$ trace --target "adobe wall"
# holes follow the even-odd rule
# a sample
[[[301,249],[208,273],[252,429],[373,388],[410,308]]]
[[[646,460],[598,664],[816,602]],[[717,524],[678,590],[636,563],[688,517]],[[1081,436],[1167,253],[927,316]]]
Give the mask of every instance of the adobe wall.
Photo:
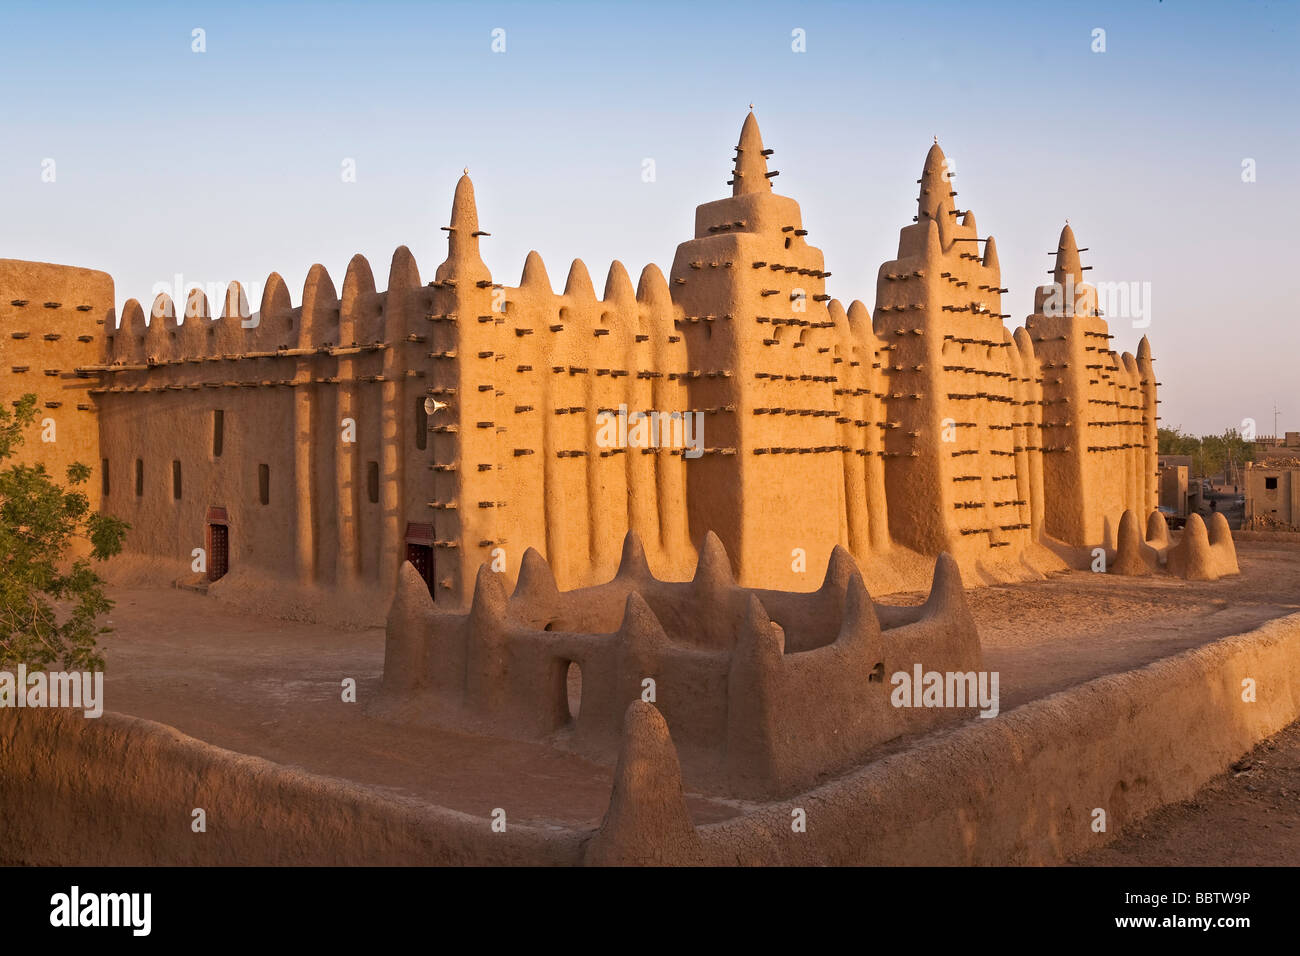
[[[1259,542],[1279,544],[1286,543],[1300,543],[1300,532],[1242,530],[1238,529],[1231,532],[1233,541]]]
[[[1166,464],[1160,468],[1158,475],[1158,499],[1160,505],[1173,508],[1177,514],[1184,514],[1187,509],[1189,483],[1187,466]],[[1246,482],[1249,490],[1249,475]]]
[[[1106,676],[986,720],[975,719],[810,792],[689,833],[701,862],[762,864],[945,865],[1051,864],[1096,846],[1162,804],[1186,798],[1258,742],[1300,717],[1300,615],[1294,615],[1123,674]],[[163,725],[112,713],[94,721],[66,712],[3,709],[0,720],[0,862],[60,865],[223,864],[574,864],[582,861],[595,831],[541,831],[511,825],[505,834],[491,834],[487,819],[424,806],[204,744]],[[1108,836],[1091,833],[1091,812],[1097,806],[1109,812]],[[208,808],[208,834],[190,833],[190,810]],[[791,833],[791,807],[807,810],[807,833]],[[1241,702],[1241,679],[1257,680],[1258,702]],[[671,846],[646,846],[642,852],[672,863]]]
[[[368,264],[359,256],[349,265],[341,300],[323,266],[310,271],[300,307],[292,308],[287,289],[276,274],[268,278],[260,309],[251,314],[238,284],[230,285],[218,319],[197,289],[179,311],[166,295],[151,304],[151,322],[136,300],[126,302],[120,326],[107,342],[106,364],[88,366],[105,380],[95,391],[105,411],[98,441],[111,473],[105,508],[131,522],[127,551],[188,573],[195,547],[211,547],[209,524],[224,523],[229,529],[231,579],[215,585],[221,587],[371,588],[386,594],[385,570],[405,557],[401,537],[410,521],[429,522],[427,494],[403,495],[402,468],[421,464],[421,450],[395,448],[408,433],[394,414],[423,400],[422,363],[410,361],[408,289],[403,280],[404,249],[397,251],[391,292],[378,295]],[[355,441],[344,441],[344,419],[355,421]],[[267,469],[267,502],[262,502],[260,468]],[[179,462],[179,497],[174,468]],[[399,306],[384,310],[386,299]]]
[[[975,720],[810,793],[698,831],[710,860],[783,865],[1050,865],[1101,844],[1158,806],[1187,798],[1254,745],[1300,717],[1300,615],[1291,615],[1238,635],[1123,673],[1110,675],[1006,712],[994,720]],[[790,807],[803,805],[808,811],[808,833],[792,834]],[[1092,811],[1100,806],[1108,813],[1108,836],[1091,832]],[[1257,702],[1242,702],[1242,679],[1256,680]]]
[[[1043,459],[1047,533],[1078,547],[1114,546],[1120,518],[1127,509],[1143,515],[1159,504],[1156,382],[1149,342],[1143,336],[1136,356],[1108,348],[1112,335],[1098,308],[1097,289],[1083,281],[1078,246],[1068,223],[1061,232],[1051,284],[1037,288],[1034,311],[1025,324],[1043,366]]]
[[[254,314],[234,283],[218,309],[198,293],[181,302],[126,303],[117,330],[105,305],[108,341],[44,343],[89,391],[105,410],[98,432],[81,418],[70,436],[85,457],[108,459],[108,508],[133,523],[122,564],[187,573],[194,548],[211,545],[211,524],[227,521],[232,579],[213,585],[227,596],[263,594],[262,606],[379,608],[391,596],[409,545],[432,549],[429,585],[439,605],[467,607],[479,565],[493,564],[513,586],[526,548],[539,551],[564,589],[598,584],[615,571],[624,534],[635,531],[660,577],[685,579],[708,530],[721,537],[743,586],[800,590],[837,545],[849,550],[876,591],[923,587],[930,557],[949,551],[973,581],[1028,577],[1060,564],[1040,543],[1043,532],[1079,546],[1107,539],[1125,509],[1146,513],[1154,496],[1155,384],[1145,339],[1136,358],[1109,351],[1104,321],[1031,317],[1026,329],[1008,331],[995,241],[979,235],[972,211],[958,211],[943,155],[936,143],[922,169],[916,222],[901,231],[898,258],[880,268],[874,316],[859,300],[845,306],[828,295],[822,252],[808,242],[797,201],[773,193],[765,150],[752,112],[742,128],[729,196],[697,207],[693,237],[679,245],[668,278],[650,264],[635,287],[621,263],[611,265],[599,298],[584,263],[571,264],[563,292],[555,293],[539,255],[529,254],[518,287],[496,282],[482,260],[473,185],[461,176],[453,198],[446,259],[426,284],[404,246],[393,255],[387,290],[379,292],[366,259],[353,257],[340,291],[322,266],[312,266],[298,307],[274,273]],[[602,417],[625,409],[702,419],[702,448],[614,446],[602,439]],[[58,290],[95,274],[10,262],[4,287]],[[1072,238],[1063,236],[1056,277],[1081,275]],[[219,410],[230,447],[217,454],[211,433]],[[269,502],[261,504],[259,471],[269,473]]]
[[[635,289],[623,264],[611,265],[599,298],[582,260],[573,261],[562,293],[554,292],[540,255],[528,255],[518,287],[489,286],[496,291],[476,306],[466,305],[464,284],[457,287],[460,313],[480,308],[484,315],[471,327],[461,322],[462,354],[490,364],[462,377],[475,384],[476,413],[461,412],[469,434],[462,438],[461,468],[464,478],[462,513],[477,518],[482,537],[466,534],[463,544],[464,597],[467,604],[479,562],[494,563],[494,548],[503,547],[506,580],[517,582],[524,551],[531,546],[548,559],[562,587],[578,586],[608,579],[617,569],[623,537],[632,530],[643,540],[651,565],[667,574],[687,574],[695,559],[687,523],[686,460],[681,450],[668,447],[619,447],[602,442],[601,418],[654,410],[685,412],[692,407],[686,388],[686,354],[666,280],[655,265],[644,268]]]
[[[110,712],[89,720],[78,712],[5,709],[0,715],[0,864],[109,866],[136,865],[560,865],[579,863],[585,834],[536,829],[508,823],[505,833],[491,833],[489,820],[417,802],[211,746],[159,723]],[[207,832],[192,833],[192,810],[205,809]]]
[[[112,278],[103,272],[67,266],[0,259],[0,399],[10,403],[29,392],[37,395],[36,417],[13,461],[24,463],[43,462],[57,481],[64,482],[68,465],[77,461],[91,468],[91,478],[81,488],[94,509],[98,507],[101,481],[98,454],[98,408],[89,391],[95,380],[77,375],[76,366],[95,363],[103,351],[106,328],[113,328],[114,290]],[[53,442],[42,441],[46,419],[54,421]]]
[[[1015,563],[1037,538],[1039,489],[1038,378],[1033,349],[1023,337],[1013,337],[1002,323],[1000,269],[993,237],[980,237],[972,211],[958,211],[945,155],[936,144],[929,150],[922,173],[915,224],[900,230],[899,257],[880,266],[874,324],[877,337],[888,342],[888,414],[891,421],[884,453],[892,537],[923,553],[950,551],[963,565]]]
[[[109,506],[133,523],[130,552],[174,561],[177,575],[188,568],[192,548],[203,546],[212,509],[223,510],[230,529],[231,580],[216,583],[217,594],[289,585],[300,602],[310,593],[374,591],[377,603],[387,605],[408,542],[433,546],[435,600],[455,606],[467,605],[478,566],[502,556],[508,581],[516,581],[520,556],[530,546],[554,558],[557,578],[566,585],[591,584],[613,573],[624,533],[637,529],[657,570],[687,574],[695,559],[687,524],[685,462],[681,450],[605,448],[598,441],[597,414],[603,410],[689,410],[685,352],[667,284],[655,266],[647,267],[635,292],[623,265],[614,262],[600,300],[581,261],[574,263],[563,295],[553,293],[539,256],[530,255],[518,288],[495,284],[482,262],[472,185],[466,175],[457,185],[446,260],[426,286],[405,247],[394,253],[388,291],[378,293],[364,257],[353,258],[340,297],[323,266],[312,267],[297,309],[278,276],[269,277],[261,308],[250,316],[233,284],[219,319],[213,322],[199,292],[178,312],[165,296],[153,305],[151,323],[135,300],[128,302],[104,365],[88,367],[109,381],[97,391],[108,409],[101,441],[115,477]],[[226,446],[219,457],[213,447],[213,415],[222,411]],[[271,502],[259,501],[258,466],[270,468]],[[183,494],[173,498],[172,461],[181,461]],[[145,464],[144,494],[134,494],[135,459]],[[342,441],[343,420],[354,419],[356,442]],[[442,406],[428,415],[426,398]]]
[[[1246,500],[1246,517],[1278,522],[1285,526],[1295,526],[1300,512],[1300,482],[1295,480],[1298,472],[1295,467],[1274,467],[1266,461],[1250,463],[1244,473],[1244,486],[1242,490]],[[1268,489],[1266,479],[1274,478],[1276,487]]]
[[[841,307],[832,321],[822,252],[808,243],[798,203],[773,192],[767,156],[752,112],[742,127],[732,178],[732,196],[696,208],[694,238],[678,246],[670,275],[675,302],[682,307],[693,407],[706,409],[704,458],[689,463],[688,485],[692,535],[698,540],[708,530],[717,532],[732,555],[741,584],[776,588],[799,587],[804,576],[792,569],[793,549],[802,548],[810,567],[822,567],[835,545],[851,547],[864,557],[871,547],[870,523],[886,521],[883,497],[869,484],[856,451],[864,446],[852,432],[877,427],[877,416],[847,430],[841,394],[848,362],[862,360],[846,353],[865,331],[859,321],[853,331]]]
[[[640,541],[629,531],[616,577],[597,587],[561,592],[540,554],[529,550],[515,595],[507,596],[502,575],[481,566],[471,607],[464,614],[435,608],[412,568],[406,568],[385,629],[384,708],[508,736],[544,739],[602,762],[616,755],[627,703],[653,684],[655,706],[672,729],[693,786],[725,785],[728,793],[749,797],[795,792],[823,774],[844,769],[884,742],[968,715],[979,704],[972,698],[960,708],[897,708],[886,675],[924,671],[974,673],[982,670],[980,644],[953,558],[939,556],[928,600],[920,607],[894,607],[873,603],[852,557],[838,547],[831,555],[821,588],[810,593],[737,588],[727,554],[714,534],[707,535],[691,582],[661,582],[650,573]],[[579,668],[582,690],[580,712],[570,714],[566,682],[571,664]]]

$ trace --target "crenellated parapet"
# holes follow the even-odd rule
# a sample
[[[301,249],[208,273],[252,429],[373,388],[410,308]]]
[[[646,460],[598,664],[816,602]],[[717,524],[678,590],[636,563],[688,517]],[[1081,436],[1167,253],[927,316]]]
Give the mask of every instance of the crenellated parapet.
[[[1144,532],[1134,511],[1125,509],[1118,523],[1117,545],[1113,552],[1108,552],[1106,569],[1109,573],[1127,576],[1145,576],[1163,571],[1189,580],[1208,581],[1240,573],[1232,533],[1225,516],[1217,511],[1212,514],[1208,526],[1202,517],[1195,513],[1188,516],[1185,529],[1177,543],[1171,543],[1168,527],[1163,514],[1158,510],[1150,511]]]
[[[880,607],[871,600],[854,560],[841,548],[833,551],[820,589],[808,593],[738,587],[727,553],[716,535],[706,535],[692,580],[674,583],[654,577],[637,534],[627,533],[618,570],[608,582],[592,587],[561,591],[542,556],[530,549],[514,593],[508,593],[504,576],[482,565],[470,607],[462,612],[437,610],[409,564],[388,620],[383,688],[392,697],[422,696],[442,719],[486,723],[502,734],[550,738],[599,759],[608,759],[618,747],[625,710],[636,699],[652,701],[664,717],[691,773],[742,794],[775,794],[803,787],[821,775],[850,765],[885,741],[973,713],[975,699],[961,706],[899,707],[898,674],[980,672],[980,646],[955,563],[946,554],[937,561],[929,600],[919,607]],[[574,698],[572,667],[580,671],[580,701]]]

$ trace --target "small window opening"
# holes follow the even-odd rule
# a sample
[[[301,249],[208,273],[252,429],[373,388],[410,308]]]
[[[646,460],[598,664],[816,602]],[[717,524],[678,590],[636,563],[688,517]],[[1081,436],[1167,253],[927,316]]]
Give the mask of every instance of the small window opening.
[[[219,457],[223,454],[224,436],[224,411],[219,409],[214,411],[213,416],[213,457]]]

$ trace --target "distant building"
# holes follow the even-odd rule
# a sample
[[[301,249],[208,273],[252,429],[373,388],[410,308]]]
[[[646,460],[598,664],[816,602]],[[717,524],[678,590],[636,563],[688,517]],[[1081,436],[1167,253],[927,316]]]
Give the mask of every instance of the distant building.
[[[1257,438],[1254,444],[1256,460],[1280,457],[1300,457],[1300,432],[1286,432],[1283,437],[1269,436],[1262,436]]]
[[[1275,455],[1261,461],[1247,463],[1245,471],[1245,504],[1244,527],[1260,530],[1300,530],[1300,458]]]

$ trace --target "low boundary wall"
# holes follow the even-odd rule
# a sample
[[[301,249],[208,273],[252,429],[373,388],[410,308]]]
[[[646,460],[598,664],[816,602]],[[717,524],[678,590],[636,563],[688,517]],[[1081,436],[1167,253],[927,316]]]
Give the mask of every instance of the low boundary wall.
[[[1293,544],[1300,543],[1300,532],[1249,530],[1232,530],[1233,541],[1272,544]]]
[[[992,720],[975,720],[799,797],[699,831],[712,859],[777,864],[943,865],[948,864],[1020,865],[1056,863],[1110,841],[1118,830],[1165,804],[1183,800],[1259,742],[1300,718],[1300,613],[1269,622],[1246,634],[1229,637],[1127,672],[1105,676],[1014,709]],[[791,809],[798,805],[806,811],[807,834],[791,834]],[[1106,811],[1107,832],[1092,832],[1093,810]],[[1243,701],[1243,679],[1255,683],[1255,703]]]
[[[108,712],[98,719],[85,719],[79,711],[0,710],[0,862],[45,865],[125,865],[180,864],[229,865],[569,864],[579,862],[587,834],[548,832],[509,824],[505,833],[491,833],[490,821],[222,749],[187,736],[164,724]],[[192,810],[205,809],[206,833],[192,832]]]
[[[1300,718],[1300,613],[1127,672],[1105,676],[985,720],[978,718],[811,790],[728,821],[696,828],[705,860],[718,864],[1051,864],[1105,843],[1124,827],[1164,804],[1185,799],[1257,743]],[[491,832],[490,821],[216,748],[161,724],[115,713],[90,721],[78,712],[2,709],[0,713],[0,863],[91,865],[174,864],[576,864],[594,831],[545,830],[509,824],[506,833]],[[207,833],[191,832],[191,810],[206,810]],[[1093,832],[1094,810],[1106,811],[1106,833]],[[792,832],[793,809],[806,815],[806,832]],[[1246,680],[1254,682],[1254,703],[1243,700]]]

